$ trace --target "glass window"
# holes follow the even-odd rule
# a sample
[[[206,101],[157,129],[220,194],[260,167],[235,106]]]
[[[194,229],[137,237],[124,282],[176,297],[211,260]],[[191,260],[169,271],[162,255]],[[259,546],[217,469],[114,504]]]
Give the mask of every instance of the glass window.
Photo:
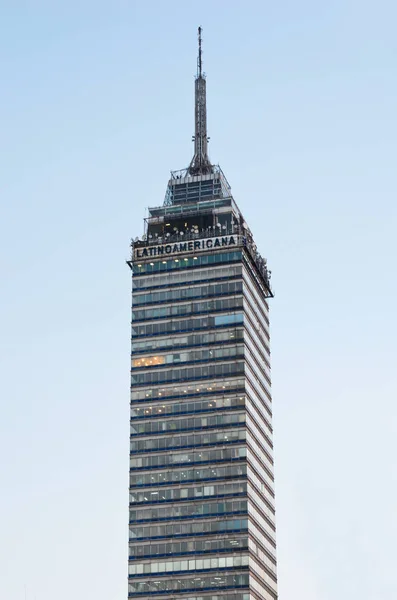
[[[205,379],[216,377],[221,377],[229,375],[235,375],[244,373],[244,361],[236,361],[230,363],[212,364],[203,366],[199,366],[189,369],[169,369],[165,371],[154,371],[139,373],[135,374],[133,371],[131,378],[131,385],[146,385],[164,383],[172,381],[178,382],[182,380],[186,381],[190,380]]]
[[[146,340],[139,341],[132,337],[132,353],[137,353],[159,351],[169,348],[177,349],[186,346],[200,346],[209,343],[225,342],[223,343],[238,341],[243,339],[243,328],[233,328],[226,331],[220,331],[212,332],[194,333],[164,338],[159,339],[153,338]]]
[[[227,518],[219,521],[204,521],[194,520],[189,523],[173,523],[169,525],[161,523],[157,525],[130,525],[130,540],[181,536],[185,536],[197,534],[209,534],[214,533],[218,534],[233,531],[248,531],[248,519],[231,519]]]
[[[223,345],[219,347],[213,346],[197,350],[191,349],[193,350],[163,355],[145,355],[132,359],[132,368],[144,368],[157,367],[166,364],[171,364],[187,362],[191,362],[208,360],[216,360],[238,356],[244,356],[244,345],[234,344],[236,345]]]
[[[245,440],[246,436],[245,428],[233,429],[226,428],[219,432],[196,432],[188,434],[165,436],[158,436],[150,439],[146,438],[142,439],[136,439],[132,438],[130,442],[130,449],[132,453],[137,452],[152,452],[165,449],[172,449],[185,448],[209,445],[223,444],[223,445],[236,443],[236,441]]]
[[[151,273],[179,270],[189,268],[195,268],[210,264],[218,264],[228,262],[235,262],[241,260],[242,256],[241,251],[219,252],[215,254],[209,255],[183,256],[175,255],[171,258],[166,258],[166,248],[171,248],[170,243],[165,245],[153,246],[151,250],[160,252],[161,260],[154,260],[149,262],[143,263],[137,259],[132,266],[132,270],[135,278],[140,275]],[[187,242],[180,242],[178,246],[182,245],[185,252],[190,252],[194,251],[194,244],[199,244],[199,240]]]
[[[186,298],[199,298],[232,294],[238,292],[242,292],[243,286],[242,281],[229,281],[223,284],[213,283],[206,285],[198,285],[180,288],[171,289],[166,291],[146,293],[133,293],[132,300],[133,306],[152,304],[157,304],[163,302],[180,301]]]
[[[184,270],[171,272],[167,273],[167,277],[160,273],[138,277],[132,277],[132,283],[133,291],[164,289],[171,287],[182,286],[187,283],[192,284],[193,282],[198,283],[210,282],[211,280],[222,281],[228,281],[242,277],[243,271],[241,263],[239,264],[231,264],[226,267],[219,266],[215,266],[210,269]]]
[[[185,487],[170,488],[166,489],[161,487],[157,489],[143,490],[138,489],[130,491],[130,503],[134,505],[137,504],[148,504],[165,503],[177,500],[192,498],[191,499],[204,497],[208,498],[213,497],[241,496],[246,494],[247,490],[247,485],[246,481],[241,481],[237,482],[232,482],[218,483],[210,485],[206,484],[202,484]]]
[[[162,507],[151,507],[138,510],[134,509],[130,511],[130,522],[147,521],[154,521],[164,519],[185,519],[195,517],[204,517],[222,515],[227,515],[235,513],[247,513],[247,501],[243,499],[229,500],[220,503],[215,501],[204,503],[178,504],[164,508]]]
[[[211,402],[215,394],[225,394],[225,406],[227,406],[227,395],[231,392],[244,392],[245,387],[245,383],[244,379],[232,377],[225,379],[216,380],[209,382],[198,381],[184,382],[161,386],[142,389],[131,389],[131,403],[139,403],[155,401],[158,406],[162,403],[165,409],[165,400],[170,399],[194,399],[199,396],[205,401],[207,399]],[[163,412],[160,409],[159,413]]]
[[[234,313],[236,314],[223,315],[215,316],[214,320],[215,322],[215,326],[220,326],[232,324],[239,324],[243,322],[243,314],[241,313]]]
[[[132,472],[130,476],[130,487],[147,487],[182,482],[192,482],[204,480],[227,479],[245,476],[247,472],[246,463],[233,465],[223,466],[214,465],[210,467],[188,468],[183,469],[152,471],[145,473],[137,473]]]
[[[243,297],[234,297],[211,300],[207,300],[202,302],[191,302],[187,304],[175,304],[167,306],[143,309],[136,309],[132,311],[132,320],[135,321],[147,320],[163,318],[175,316],[186,316],[186,315],[203,313],[240,308],[243,306]]]
[[[131,575],[129,582],[129,595],[155,594],[176,591],[188,591],[212,589],[230,589],[247,588],[249,584],[249,578],[248,573],[239,574],[226,574],[223,576],[216,576],[206,575],[194,577],[182,578],[173,578],[169,579],[165,578],[151,578],[150,580],[144,581]],[[232,600],[235,600],[235,595]]]
[[[245,413],[222,413],[210,417],[180,418],[176,420],[153,420],[142,422],[137,422],[134,419],[131,423],[131,435],[142,435],[154,433],[161,433],[171,431],[179,431],[195,429],[201,429],[218,427],[225,427],[229,425],[241,423],[245,423]]]

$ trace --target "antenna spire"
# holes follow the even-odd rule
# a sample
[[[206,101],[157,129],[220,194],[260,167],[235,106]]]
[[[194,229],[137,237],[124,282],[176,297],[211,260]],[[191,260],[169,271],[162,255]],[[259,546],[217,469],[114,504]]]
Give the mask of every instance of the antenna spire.
[[[207,150],[208,145],[207,126],[206,95],[206,81],[205,76],[202,71],[202,28],[198,27],[198,46],[197,75],[195,81],[195,125],[194,146],[194,155],[188,170],[191,175],[207,174],[212,172],[212,166],[209,160]]]
[[[201,35],[202,29],[200,26],[198,29],[198,61],[197,78],[202,77],[202,40]]]

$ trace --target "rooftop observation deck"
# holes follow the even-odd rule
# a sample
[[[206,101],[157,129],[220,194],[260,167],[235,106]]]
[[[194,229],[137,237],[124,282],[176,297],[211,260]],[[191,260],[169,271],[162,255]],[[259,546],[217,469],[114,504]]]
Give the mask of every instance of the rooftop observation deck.
[[[241,244],[247,251],[247,255],[256,273],[265,289],[266,297],[274,297],[270,283],[271,273],[267,267],[267,261],[259,253],[251,232],[231,194],[231,189],[222,171],[219,166],[213,166],[213,172],[206,174],[190,175],[187,169],[171,172],[171,177],[168,183],[165,199],[163,206],[149,208],[149,215],[145,220],[145,234],[141,237],[131,241],[131,258],[127,262],[131,267],[135,257],[134,250],[155,246],[166,245],[203,239],[234,235],[241,240]]]

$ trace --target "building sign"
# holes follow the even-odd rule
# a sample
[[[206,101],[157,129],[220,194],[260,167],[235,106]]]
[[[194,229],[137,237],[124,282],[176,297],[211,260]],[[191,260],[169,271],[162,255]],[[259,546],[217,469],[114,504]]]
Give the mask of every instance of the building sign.
[[[229,235],[227,236],[223,236],[211,238],[206,238],[198,240],[172,242],[167,244],[163,244],[147,246],[140,248],[135,248],[134,253],[135,259],[142,259],[152,257],[157,257],[189,252],[197,252],[214,249],[223,248],[239,245],[240,240],[238,235]]]

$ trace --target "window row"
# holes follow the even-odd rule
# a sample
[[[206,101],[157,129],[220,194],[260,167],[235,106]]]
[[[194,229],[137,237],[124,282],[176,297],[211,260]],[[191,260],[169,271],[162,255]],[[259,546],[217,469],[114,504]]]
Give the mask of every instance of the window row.
[[[204,558],[184,560],[164,560],[159,562],[139,563],[131,563],[128,570],[129,576],[137,576],[157,573],[161,573],[193,571],[216,569],[231,569],[235,568],[248,567],[249,563],[249,559],[248,555],[243,555],[224,557]]]
[[[219,377],[231,375],[238,375],[244,373],[244,362],[236,362],[216,364],[208,364],[185,368],[168,369],[167,371],[154,371],[135,374],[131,375],[131,385],[152,385],[170,382],[204,379],[209,379],[213,377]]]
[[[232,391],[244,391],[245,383],[245,379],[232,379],[228,378],[227,380],[216,381],[203,383],[204,382],[193,382],[188,384],[183,382],[169,386],[163,386],[151,389],[136,389],[131,390],[131,403],[152,400],[157,400],[161,401],[165,398],[176,398],[194,396],[201,395],[199,396],[207,395],[211,396],[216,393],[228,394]]]
[[[220,595],[211,594],[211,596],[202,596],[201,594],[198,596],[194,595],[194,596],[189,595],[188,597],[184,596],[182,600],[252,600],[252,596],[248,593],[232,593],[234,592]],[[129,595],[132,596],[132,594]]]
[[[231,413],[217,414],[212,416],[192,417],[187,417],[178,419],[145,421],[141,422],[134,420],[130,423],[130,435],[140,435],[178,431],[209,428],[222,427],[234,424],[245,423],[245,413],[236,413]]]
[[[234,328],[226,331],[221,331],[198,333],[194,333],[158,339],[154,338],[142,341],[132,338],[132,354],[146,352],[157,352],[171,348],[175,349],[180,347],[191,346],[202,346],[208,344],[215,344],[220,342],[225,343],[243,340],[244,332],[243,328]]]
[[[215,279],[219,281],[223,279],[231,279],[242,275],[243,270],[241,264],[237,265],[233,265],[200,269],[188,271],[179,271],[168,273],[166,279],[162,274],[153,275],[149,275],[142,277],[132,277],[132,284],[133,290],[160,288],[168,287],[171,285],[183,285],[184,283],[201,282]]]
[[[139,487],[146,487],[183,482],[194,482],[204,480],[227,479],[246,476],[247,472],[247,468],[246,464],[235,464],[237,465],[203,467],[179,470],[152,471],[148,473],[132,473],[130,476],[130,488]]]
[[[160,594],[160,593],[178,591],[191,591],[203,589],[221,589],[248,588],[249,584],[249,575],[248,573],[239,575],[210,575],[206,576],[182,579],[178,578],[166,579],[152,579],[144,582],[134,579],[129,579],[129,595]]]
[[[195,520],[189,523],[179,522],[168,524],[147,525],[137,526],[130,526],[129,530],[130,540],[145,538],[153,538],[197,535],[199,534],[226,533],[232,531],[248,531],[248,518],[242,519],[227,519],[208,521]]]
[[[236,429],[226,430],[219,432],[207,432],[193,433],[185,435],[161,436],[154,438],[139,440],[132,439],[130,442],[130,450],[132,453],[137,452],[149,452],[163,450],[168,450],[181,448],[200,447],[207,445],[224,444],[234,443],[238,441],[243,441],[247,438],[245,428]]]
[[[178,316],[185,316],[197,313],[214,312],[231,309],[242,308],[243,304],[243,296],[233,296],[220,299],[208,300],[200,302],[191,302],[187,304],[178,304],[138,310],[134,310],[132,313],[132,320],[137,321],[164,318]]]
[[[248,536],[235,536],[211,539],[199,538],[193,540],[161,542],[153,543],[142,545],[142,543],[134,544],[130,544],[129,551],[129,556],[137,558],[166,555],[201,554],[207,553],[224,552],[240,549],[248,549]]]
[[[247,454],[247,447],[233,447],[227,448],[204,450],[202,449],[189,452],[175,452],[166,454],[143,456],[145,457],[130,457],[130,469],[135,469],[150,468],[166,466],[179,466],[187,463],[196,464],[210,462],[216,462],[230,460],[237,460],[245,458]]]
[[[245,397],[236,395],[228,395],[228,397],[224,396],[216,397],[211,397],[204,400],[178,402],[172,403],[157,403],[141,406],[133,406],[131,409],[131,419],[144,419],[182,414],[192,414],[196,413],[209,412],[226,408],[244,407],[245,403]]]
[[[244,344],[238,345],[225,345],[218,347],[211,346],[202,348],[176,352],[168,354],[143,355],[132,359],[131,364],[131,369],[144,369],[154,367],[160,367],[163,365],[175,365],[193,362],[218,360],[224,358],[226,359],[238,356],[244,357]]]
[[[148,521],[169,520],[199,517],[208,517],[214,515],[218,515],[232,513],[247,513],[248,509],[247,500],[225,500],[223,501],[215,501],[203,503],[193,503],[185,504],[177,503],[173,505],[161,507],[151,507],[138,510],[132,508],[129,513],[129,518],[130,522],[134,521]]]
[[[206,285],[199,285],[179,288],[143,294],[133,293],[132,298],[132,306],[154,304],[168,302],[179,301],[190,298],[198,298],[211,297],[223,295],[229,295],[237,292],[241,293],[243,286],[242,281],[239,280],[235,281],[230,281],[223,283],[214,283]]]
[[[244,321],[244,317],[243,313],[230,313],[232,314],[207,316],[189,319],[162,321],[139,325],[132,325],[132,337],[155,335],[193,330],[206,329],[213,329],[219,327],[243,325]]]
[[[242,255],[241,251],[234,251],[230,252],[218,252],[211,254],[192,256],[182,258],[178,256],[171,258],[142,263],[136,260],[132,267],[132,270],[135,276],[142,274],[161,272],[173,270],[211,265],[234,262],[241,260]],[[163,249],[162,255],[165,256],[170,253],[172,248],[171,244],[167,244],[159,247]],[[186,246],[186,251],[194,251],[194,244],[199,242],[189,241],[181,244]],[[167,248],[171,249],[167,253]]]
[[[130,491],[130,504],[147,503],[154,503],[173,502],[183,500],[212,497],[220,497],[242,495],[247,494],[247,481],[241,482],[230,482],[207,485],[203,485],[171,488],[167,489],[161,488],[157,490],[136,490]]]

